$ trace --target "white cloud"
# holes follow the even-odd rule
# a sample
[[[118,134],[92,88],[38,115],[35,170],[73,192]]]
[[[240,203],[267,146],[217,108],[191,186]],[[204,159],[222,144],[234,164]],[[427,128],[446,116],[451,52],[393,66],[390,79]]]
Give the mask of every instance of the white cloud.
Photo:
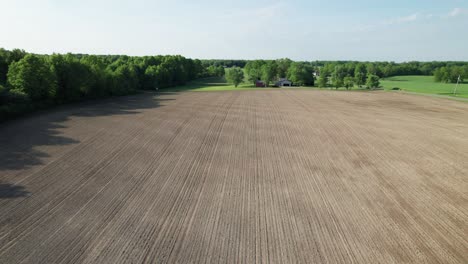
[[[461,15],[465,15],[468,14],[468,9],[459,8],[454,8],[450,13],[449,11],[448,16],[451,17],[456,17]]]
[[[408,16],[402,17],[400,17],[384,21],[382,24],[386,25],[390,25],[407,23],[412,22],[417,20],[421,17],[420,13],[415,13],[413,14]]]

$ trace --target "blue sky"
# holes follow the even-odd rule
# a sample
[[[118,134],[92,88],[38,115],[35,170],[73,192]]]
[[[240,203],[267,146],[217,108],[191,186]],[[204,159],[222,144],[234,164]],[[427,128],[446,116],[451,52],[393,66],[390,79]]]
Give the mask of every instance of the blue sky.
[[[295,60],[386,60],[390,61],[433,60],[468,60],[468,0],[396,0],[392,1],[370,0],[341,1],[335,0],[315,0],[275,1],[261,0],[217,1],[207,0],[191,1],[173,0],[169,1],[117,0],[44,0],[40,1],[26,0],[0,0],[1,11],[0,20],[0,46],[8,49],[19,48],[38,53],[62,53],[119,54],[136,55],[179,54],[193,58],[271,59],[288,57]]]

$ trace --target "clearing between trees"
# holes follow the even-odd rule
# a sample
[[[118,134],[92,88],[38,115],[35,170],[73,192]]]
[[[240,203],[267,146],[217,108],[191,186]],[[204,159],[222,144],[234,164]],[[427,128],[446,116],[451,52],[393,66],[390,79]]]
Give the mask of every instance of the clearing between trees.
[[[340,92],[293,89],[155,94],[148,93],[67,107],[2,124],[0,130],[0,263],[162,263],[166,262],[263,263],[468,263],[468,225],[468,104],[451,100],[404,94],[381,92]]]

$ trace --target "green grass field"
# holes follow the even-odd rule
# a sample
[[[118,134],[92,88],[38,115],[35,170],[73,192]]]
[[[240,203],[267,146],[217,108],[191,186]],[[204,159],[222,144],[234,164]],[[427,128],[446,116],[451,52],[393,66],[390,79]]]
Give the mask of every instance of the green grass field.
[[[381,86],[386,90],[390,90],[393,88],[398,87],[404,91],[411,92],[453,97],[453,91],[455,87],[455,84],[438,83],[433,81],[433,76],[396,76],[381,80]],[[245,83],[241,84],[236,88],[231,84],[227,83],[225,79],[220,77],[215,77],[211,78],[207,78],[194,81],[186,85],[163,89],[162,92],[199,91],[217,91],[240,90],[252,90],[275,89],[279,89],[274,87],[268,88],[261,88],[255,87],[250,83]],[[463,83],[458,86],[457,97],[468,98],[468,83]],[[322,88],[325,89],[334,89],[332,88]],[[356,87],[352,90],[356,90]]]
[[[259,88],[255,87],[250,83],[244,83],[240,84],[237,88],[234,85],[227,83],[225,79],[220,77],[214,77],[212,78],[208,78],[197,80],[185,85],[164,89],[161,91],[166,92],[192,91],[216,91],[239,90],[245,90],[266,89],[264,88]]]
[[[433,76],[397,76],[384,79],[380,81],[385,90],[390,90],[395,87],[401,88],[404,91],[420,93],[433,94],[445,96],[454,96],[453,91],[455,87],[455,84],[440,83],[434,82]],[[462,83],[458,85],[457,93],[457,97],[461,97],[468,98],[468,83]]]

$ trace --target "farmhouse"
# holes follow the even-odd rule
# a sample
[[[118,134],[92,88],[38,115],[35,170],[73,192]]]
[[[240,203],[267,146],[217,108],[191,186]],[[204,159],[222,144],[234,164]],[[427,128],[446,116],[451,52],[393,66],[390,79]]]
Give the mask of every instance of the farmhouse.
[[[266,87],[266,86],[265,82],[261,81],[262,80],[257,80],[255,84],[257,88],[258,87]]]
[[[292,86],[292,82],[286,79],[286,78],[282,78],[280,79],[276,82],[275,86],[280,87],[288,87]]]

